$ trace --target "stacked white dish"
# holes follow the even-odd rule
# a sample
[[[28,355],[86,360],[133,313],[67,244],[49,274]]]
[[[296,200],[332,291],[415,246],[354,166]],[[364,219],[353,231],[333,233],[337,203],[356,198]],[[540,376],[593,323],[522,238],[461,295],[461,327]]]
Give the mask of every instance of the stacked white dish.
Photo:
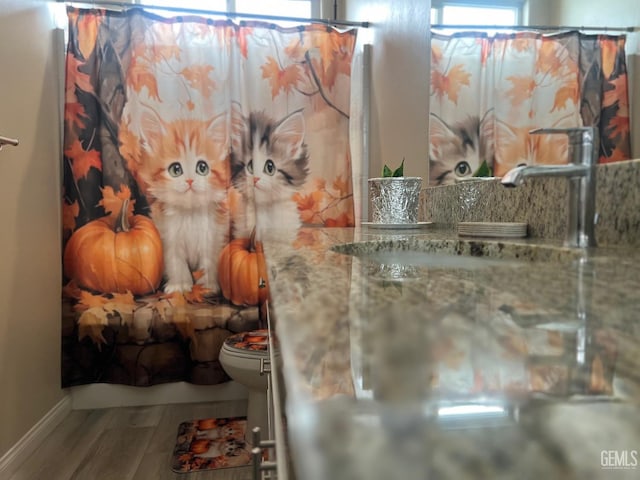
[[[458,225],[458,235],[463,236],[492,237],[499,238],[522,238],[527,236],[527,223],[505,222],[460,222]]]

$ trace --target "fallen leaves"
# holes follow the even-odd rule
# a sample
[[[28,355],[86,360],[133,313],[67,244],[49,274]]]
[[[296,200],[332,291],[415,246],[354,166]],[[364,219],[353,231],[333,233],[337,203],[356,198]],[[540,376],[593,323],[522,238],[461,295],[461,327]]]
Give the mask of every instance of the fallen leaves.
[[[99,350],[108,343],[104,335],[104,329],[109,326],[116,331],[120,341],[128,341],[141,345],[158,341],[177,335],[184,339],[192,339],[201,331],[213,328],[228,328],[228,323],[237,317],[255,316],[253,310],[234,306],[226,303],[211,302],[210,291],[197,283],[189,292],[176,292],[169,294],[156,294],[145,297],[137,298],[129,292],[124,294],[112,293],[94,293],[78,287],[74,282],[69,282],[63,289],[63,296],[74,300],[74,309],[77,313],[78,339],[89,338]]]

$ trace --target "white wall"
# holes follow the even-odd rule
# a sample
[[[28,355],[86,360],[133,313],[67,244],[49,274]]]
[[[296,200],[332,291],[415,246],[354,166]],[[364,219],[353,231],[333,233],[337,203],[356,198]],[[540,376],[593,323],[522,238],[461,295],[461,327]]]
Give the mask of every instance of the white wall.
[[[20,138],[19,147],[4,147],[0,153],[2,172],[0,195],[0,354],[0,458],[39,420],[66,395],[60,387],[60,232],[59,209],[60,202],[59,173],[60,153],[59,128],[58,57],[54,54],[52,18],[46,0],[0,0],[0,135]]]
[[[384,162],[397,167],[405,157],[405,175],[428,178],[428,124],[429,102],[429,71],[430,53],[429,42],[430,0],[348,0],[344,5],[345,18],[356,21],[371,21],[373,26],[364,34],[371,39],[372,69],[371,121],[369,178],[379,176]]]
[[[640,9],[637,0],[607,0],[605,3],[600,0],[559,0],[556,5],[556,10],[557,20],[563,23],[568,21],[570,25],[619,27],[636,26],[640,25]]]
[[[557,24],[555,21],[555,11],[560,0],[527,0],[524,5],[524,25],[552,25]]]

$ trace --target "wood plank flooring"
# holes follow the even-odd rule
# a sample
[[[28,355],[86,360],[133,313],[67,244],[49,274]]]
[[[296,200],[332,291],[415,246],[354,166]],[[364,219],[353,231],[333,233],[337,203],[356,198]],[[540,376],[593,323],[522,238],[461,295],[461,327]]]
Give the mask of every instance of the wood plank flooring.
[[[251,467],[185,474],[176,474],[171,469],[171,459],[179,423],[199,418],[241,416],[246,415],[247,405],[246,400],[195,404],[183,404],[72,411],[53,433],[46,438],[38,450],[9,480],[251,480]]]

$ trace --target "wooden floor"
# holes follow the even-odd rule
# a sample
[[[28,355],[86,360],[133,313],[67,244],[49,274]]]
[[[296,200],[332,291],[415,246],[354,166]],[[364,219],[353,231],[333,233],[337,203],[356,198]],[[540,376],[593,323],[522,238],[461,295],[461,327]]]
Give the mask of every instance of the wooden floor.
[[[202,418],[240,416],[246,415],[247,401],[227,401],[201,404],[185,404],[72,411],[53,433],[47,437],[37,452],[8,480],[222,480],[251,480],[251,467],[234,468],[186,474],[177,474],[171,471],[171,458],[179,424],[183,422]]]

